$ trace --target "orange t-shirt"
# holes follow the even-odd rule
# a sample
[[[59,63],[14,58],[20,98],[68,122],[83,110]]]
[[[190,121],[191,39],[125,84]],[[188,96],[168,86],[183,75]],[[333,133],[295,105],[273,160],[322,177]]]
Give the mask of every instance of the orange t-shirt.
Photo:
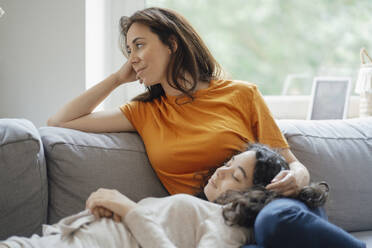
[[[195,91],[193,101],[186,97],[169,96],[149,102],[132,101],[120,107],[121,110],[132,124],[143,140],[149,160],[159,178],[170,194],[181,193],[193,194],[200,185],[200,181],[195,179],[195,174],[204,174],[214,167],[219,166],[237,152],[242,151],[248,142],[259,142],[277,148],[288,148],[288,144],[277,126],[256,85],[239,81],[212,80],[208,88]]]

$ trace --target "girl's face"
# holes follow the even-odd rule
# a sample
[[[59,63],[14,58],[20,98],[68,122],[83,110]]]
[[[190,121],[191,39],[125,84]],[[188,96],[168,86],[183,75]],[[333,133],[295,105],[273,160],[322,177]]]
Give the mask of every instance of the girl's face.
[[[204,193],[209,201],[213,201],[217,199],[220,195],[228,190],[242,190],[251,187],[253,184],[253,174],[256,161],[255,155],[256,157],[255,151],[246,151],[235,156],[231,159],[223,166],[219,167],[211,177],[208,182],[204,189]]]
[[[137,23],[133,23],[130,27],[127,33],[127,50],[132,67],[137,74],[137,78],[143,83],[148,86],[166,82],[166,72],[172,51],[169,47],[162,43],[156,34],[150,31],[149,27],[143,24]]]

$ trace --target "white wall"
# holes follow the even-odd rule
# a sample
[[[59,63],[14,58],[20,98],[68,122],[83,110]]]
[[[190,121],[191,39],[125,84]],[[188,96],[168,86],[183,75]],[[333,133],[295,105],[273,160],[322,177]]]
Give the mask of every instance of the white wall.
[[[144,0],[139,1],[127,0],[0,0],[0,5],[6,13],[0,20],[0,118],[26,118],[33,122],[36,127],[45,126],[47,119],[66,103],[119,68],[126,60],[120,52],[118,44],[119,26],[119,20],[122,15],[129,15],[144,7]],[[123,86],[114,91],[103,104],[104,108],[112,108],[122,104],[141,90],[134,84]],[[103,31],[94,33],[94,26],[87,24],[92,32],[86,32],[86,3],[102,5],[102,9],[96,9],[100,14],[103,26],[96,28]],[[95,45],[95,39],[99,39],[104,42]],[[95,19],[94,13],[88,14],[88,17]],[[97,66],[101,68],[97,74]],[[94,44],[90,48],[87,44]]]
[[[88,88],[101,81],[112,73],[118,70],[126,60],[119,48],[119,21],[121,16],[130,16],[136,11],[145,7],[145,0],[87,0],[86,3],[87,10],[86,15],[86,63],[86,84]],[[134,83],[123,85],[116,89],[98,108],[101,109],[107,109],[116,108],[129,100],[144,90],[140,83]]]
[[[119,38],[119,20],[121,16],[130,16],[136,11],[145,7],[145,0],[110,0],[110,8],[107,8],[108,12],[105,14],[110,17],[111,22],[110,23],[110,35],[111,39],[106,48],[110,55],[110,59],[111,63],[106,67],[108,73],[118,70],[126,60],[119,48],[118,42]],[[143,92],[145,88],[137,82],[132,83],[123,85],[117,89],[108,97],[104,103],[104,108],[107,109],[115,108],[123,103],[128,101],[140,93]]]
[[[47,118],[58,110],[65,102],[79,94],[85,89],[85,1],[81,0],[0,0],[0,4],[6,13],[0,20],[0,118],[25,118],[31,120],[37,127],[46,125]]]

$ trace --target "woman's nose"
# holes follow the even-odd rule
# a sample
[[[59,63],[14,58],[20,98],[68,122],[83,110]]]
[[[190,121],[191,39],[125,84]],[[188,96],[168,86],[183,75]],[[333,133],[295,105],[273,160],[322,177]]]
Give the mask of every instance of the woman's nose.
[[[132,64],[138,63],[140,59],[136,51],[132,51],[129,57],[129,61],[130,60]]]
[[[139,62],[139,60],[138,56],[133,55],[131,54],[130,60],[132,64],[135,64]]]

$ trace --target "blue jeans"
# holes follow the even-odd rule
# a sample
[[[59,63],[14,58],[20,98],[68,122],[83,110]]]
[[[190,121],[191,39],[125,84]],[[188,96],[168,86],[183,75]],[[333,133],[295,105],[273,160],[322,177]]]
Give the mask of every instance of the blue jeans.
[[[323,208],[318,208],[311,210],[303,203],[294,199],[282,198],[273,201],[263,208],[257,217],[254,228],[257,245],[246,245],[241,248],[294,248],[328,248],[332,247],[343,248],[366,248],[366,244],[358,240],[342,229],[327,221]]]

